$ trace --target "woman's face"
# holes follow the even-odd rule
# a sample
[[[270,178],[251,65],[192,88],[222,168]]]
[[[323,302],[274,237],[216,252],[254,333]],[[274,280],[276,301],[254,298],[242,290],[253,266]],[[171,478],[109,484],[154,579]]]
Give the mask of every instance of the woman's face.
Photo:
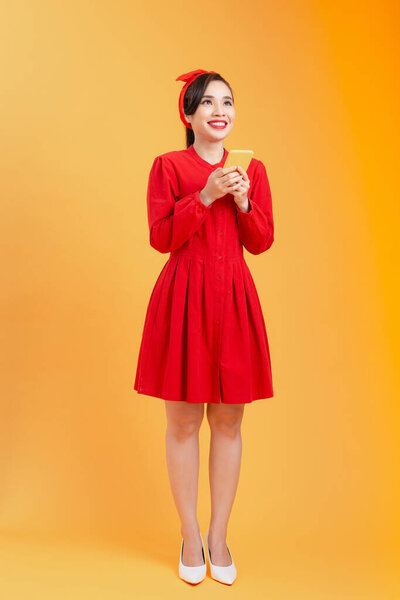
[[[233,126],[235,118],[235,110],[231,93],[229,88],[223,81],[215,80],[209,83],[199,104],[194,114],[185,116],[187,120],[192,126],[196,139],[201,138],[205,140],[213,142],[221,140],[228,136]],[[216,121],[213,127],[210,121]],[[221,122],[225,122],[225,126],[220,126]]]

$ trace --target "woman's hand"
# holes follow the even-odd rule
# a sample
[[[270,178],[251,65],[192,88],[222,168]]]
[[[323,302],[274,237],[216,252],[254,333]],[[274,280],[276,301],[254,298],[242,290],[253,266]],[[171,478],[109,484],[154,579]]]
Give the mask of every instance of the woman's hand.
[[[200,192],[200,198],[202,202],[208,206],[214,202],[217,199],[229,193],[233,193],[236,189],[240,189],[242,178],[242,174],[237,172],[238,167],[232,166],[233,167],[224,168],[220,167],[214,170],[209,176],[205,187]],[[243,200],[239,201],[243,204]]]
[[[249,208],[248,193],[250,186],[250,181],[248,176],[246,172],[242,167],[238,166],[237,169],[241,176],[241,180],[237,186],[236,184],[234,191],[231,191],[235,202],[241,211],[248,212]]]

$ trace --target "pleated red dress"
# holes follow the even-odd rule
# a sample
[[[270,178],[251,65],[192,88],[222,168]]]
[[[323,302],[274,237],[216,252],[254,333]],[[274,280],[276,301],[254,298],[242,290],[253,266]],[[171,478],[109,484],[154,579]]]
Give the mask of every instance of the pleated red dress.
[[[238,404],[273,396],[271,364],[266,328],[256,287],[243,254],[243,245],[251,254],[260,254],[269,249],[275,238],[270,187],[265,167],[260,160],[253,158],[247,170],[250,181],[249,197],[250,209],[248,213],[240,211],[230,193],[206,206],[201,202],[199,193],[204,187],[211,172],[225,163],[228,153],[224,147],[224,155],[220,163],[212,164],[201,158],[192,145],[188,149],[168,152],[155,158],[149,176],[147,195],[147,204],[151,246],[160,252],[170,254],[154,285],[147,309],[139,353],[134,388],[138,393],[173,401]]]

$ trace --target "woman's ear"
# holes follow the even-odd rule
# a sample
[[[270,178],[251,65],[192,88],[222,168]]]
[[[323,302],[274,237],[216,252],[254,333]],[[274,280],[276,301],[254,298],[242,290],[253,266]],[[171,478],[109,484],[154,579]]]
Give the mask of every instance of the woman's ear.
[[[184,112],[185,119],[188,120],[186,121],[190,123],[191,121],[191,115],[186,115]]]

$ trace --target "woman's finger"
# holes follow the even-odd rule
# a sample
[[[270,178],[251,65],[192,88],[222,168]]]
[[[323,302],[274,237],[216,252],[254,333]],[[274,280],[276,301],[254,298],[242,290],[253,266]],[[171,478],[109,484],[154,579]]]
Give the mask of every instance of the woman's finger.
[[[238,177],[233,177],[233,178],[228,180],[226,184],[229,188],[230,187],[238,182],[238,181],[242,181],[242,176],[240,175],[236,176]]]
[[[230,181],[234,181],[235,179],[242,178],[242,176],[241,174],[231,173],[227,173],[222,177],[223,181],[229,182]]]
[[[218,172],[219,176],[223,177],[231,172],[235,171],[238,168],[235,166],[230,166],[232,167],[228,167],[224,168],[220,167],[216,170]]]
[[[240,166],[238,166],[238,169],[240,173],[241,173],[245,180],[245,181],[249,181],[249,178],[247,172]]]

